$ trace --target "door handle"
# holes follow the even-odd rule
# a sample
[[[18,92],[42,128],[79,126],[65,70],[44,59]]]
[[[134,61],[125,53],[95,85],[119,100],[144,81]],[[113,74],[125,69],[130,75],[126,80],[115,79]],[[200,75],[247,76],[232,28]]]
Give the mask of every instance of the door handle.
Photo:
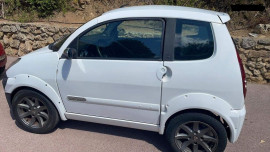
[[[163,80],[161,79],[165,76],[163,75],[166,75],[167,71],[167,68],[163,66],[159,68],[156,73],[157,78],[161,81]]]

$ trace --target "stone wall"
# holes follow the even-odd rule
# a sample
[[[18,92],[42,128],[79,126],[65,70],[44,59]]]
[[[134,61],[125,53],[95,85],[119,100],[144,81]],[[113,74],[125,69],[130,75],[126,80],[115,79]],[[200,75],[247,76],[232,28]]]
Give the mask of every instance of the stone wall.
[[[244,37],[238,38],[240,37],[235,37],[233,38],[237,46],[240,56],[241,59],[243,63],[245,70],[247,81],[261,83],[270,83],[270,38],[262,38]]]
[[[77,28],[69,28],[57,26],[53,26],[38,24],[32,24],[12,23],[0,23],[0,41],[4,46],[7,55],[12,56],[21,56],[39,48],[41,48],[48,45],[48,44],[52,43],[63,35],[68,34],[76,29]]]
[[[21,56],[39,48],[43,47],[51,43],[52,43],[63,35],[68,34],[77,28],[70,28],[58,26],[37,24],[10,23],[0,23],[0,41],[4,46],[6,53],[11,56]],[[241,37],[233,37],[236,44],[245,69],[247,80],[251,82],[264,83],[270,83],[270,38],[263,38]]]

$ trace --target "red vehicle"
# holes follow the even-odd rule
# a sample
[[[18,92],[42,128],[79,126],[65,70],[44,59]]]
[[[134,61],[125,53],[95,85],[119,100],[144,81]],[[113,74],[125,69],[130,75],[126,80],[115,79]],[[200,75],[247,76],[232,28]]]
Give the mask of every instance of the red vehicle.
[[[0,43],[0,73],[1,73],[5,70],[5,66],[7,61],[6,53],[5,53],[3,45]]]

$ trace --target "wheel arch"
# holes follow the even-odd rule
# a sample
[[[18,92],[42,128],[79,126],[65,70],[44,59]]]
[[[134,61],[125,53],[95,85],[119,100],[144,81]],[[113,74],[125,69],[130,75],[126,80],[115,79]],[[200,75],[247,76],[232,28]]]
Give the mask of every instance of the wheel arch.
[[[170,119],[176,115],[177,115],[188,112],[198,112],[206,114],[212,116],[224,124],[225,128],[226,129],[228,133],[228,137],[231,142],[233,142],[238,138],[237,133],[237,129],[240,128],[239,121],[239,115],[238,111],[233,108],[228,102],[217,96],[205,93],[188,93],[186,94],[180,95],[163,104],[161,108],[160,125],[159,133],[164,134],[165,129],[166,125]]]
[[[5,92],[10,94],[11,95],[9,100],[12,102],[12,100],[15,94],[19,91],[23,89],[28,89],[33,90],[39,93],[40,93],[50,100],[57,110],[58,113],[62,121],[63,120],[67,120],[67,119],[64,114],[65,114],[65,110],[66,111],[60,96],[57,93],[49,84],[42,80],[34,76],[22,74],[23,75],[17,75],[16,77],[12,78],[8,78],[5,88]]]

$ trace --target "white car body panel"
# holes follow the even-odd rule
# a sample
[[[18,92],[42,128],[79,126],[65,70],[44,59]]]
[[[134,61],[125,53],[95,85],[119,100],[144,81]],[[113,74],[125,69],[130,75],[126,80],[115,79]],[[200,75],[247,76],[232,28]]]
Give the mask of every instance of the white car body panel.
[[[56,76],[57,68],[59,57],[57,52],[53,52],[46,47],[38,50],[22,57],[19,62],[8,69],[6,73],[8,78],[7,84],[5,88],[5,93],[12,93],[16,89],[20,87],[30,87],[38,90],[43,93],[53,102],[57,109],[62,120],[67,120],[64,114],[66,111],[60,96],[56,82]]]
[[[65,114],[68,119],[83,121],[92,122],[103,124],[107,124],[117,126],[132,128],[137,129],[152,131],[157,132],[159,131],[159,125],[150,124],[146,123],[137,122],[126,120],[122,120],[110,118],[101,117],[93,116],[78,114],[71,113],[67,113]]]
[[[105,60],[83,59],[76,59],[72,60],[62,59],[59,62],[59,69],[57,79],[58,86],[67,112],[72,113],[77,113],[85,115],[92,115],[100,117],[107,117],[115,119],[128,120],[152,124],[159,124],[160,105],[161,83],[156,76],[157,70],[162,66],[163,62],[161,61],[138,61],[116,60]],[[68,100],[66,96],[79,97],[87,100],[84,102],[80,102]]]
[[[167,82],[163,82],[162,99],[162,105],[164,105],[171,100],[179,96],[190,93],[204,93],[214,95],[221,98],[229,103],[233,109],[242,109],[244,102],[244,97],[239,95],[243,94],[243,90],[242,86],[241,75],[235,49],[230,36],[225,25],[223,24],[217,24],[213,23],[213,28],[216,41],[216,45],[215,52],[212,57],[203,60],[181,61],[164,62],[164,66],[168,68],[172,71],[172,75]],[[191,81],[187,81],[186,78],[193,80]],[[236,56],[232,56],[233,53]]]
[[[41,92],[47,96],[53,103],[57,109],[59,113],[60,118],[63,120],[67,120],[65,114],[66,110],[60,97],[58,93],[55,89],[46,82],[39,78],[35,76],[27,74],[19,74],[12,78],[10,78],[7,80],[7,84],[5,88],[5,92],[7,93],[11,93],[16,89],[22,87],[27,87],[35,89]]]
[[[222,23],[218,16],[217,15],[221,14],[220,12],[210,11],[211,10],[206,10],[195,8],[176,6],[169,6],[161,5],[155,6],[157,5],[151,6],[136,6],[123,8],[110,11],[105,13],[101,16],[99,18],[99,22],[102,22],[106,20],[110,20],[118,18],[122,18],[141,17],[151,17],[172,18],[178,18],[196,20],[211,22]]]
[[[62,120],[72,119],[127,127],[155,131],[163,134],[167,120],[179,111],[191,109],[203,109],[217,114],[221,117],[228,123],[231,132],[230,141],[235,142],[239,135],[243,124],[246,111],[245,110],[243,91],[240,70],[234,46],[229,33],[224,23],[230,20],[228,14],[192,8],[168,6],[143,6],[137,7],[123,8],[108,12],[97,18],[90,21],[79,28],[66,40],[58,52],[53,52],[46,47],[22,57],[20,61],[11,67],[7,72],[8,80],[5,89],[5,93],[11,93],[19,87],[30,87],[38,90],[47,96],[53,103],[56,107]],[[65,59],[60,59],[64,51],[73,40],[83,32],[99,23],[121,18],[137,18],[148,17],[175,18],[197,20],[211,22],[215,43],[215,51],[212,57],[203,60],[193,61],[138,61],[116,60],[96,60],[90,59],[86,60],[78,59],[69,60]],[[159,71],[164,65],[172,74],[163,78]],[[69,101],[68,97],[75,99],[84,100],[82,101]]]
[[[191,109],[201,109],[206,110],[218,115],[227,122],[230,128],[231,132],[230,140],[231,142],[235,142],[239,135],[240,131],[242,127],[242,123],[238,122],[243,122],[243,118],[245,115],[245,107],[241,107],[243,108],[239,110],[234,110],[231,105],[227,102],[220,98],[210,94],[198,93],[187,93],[181,95],[174,98],[168,102],[163,106],[161,114],[160,127],[159,133],[162,134],[164,133],[165,125],[167,121],[171,116],[180,111]]]

